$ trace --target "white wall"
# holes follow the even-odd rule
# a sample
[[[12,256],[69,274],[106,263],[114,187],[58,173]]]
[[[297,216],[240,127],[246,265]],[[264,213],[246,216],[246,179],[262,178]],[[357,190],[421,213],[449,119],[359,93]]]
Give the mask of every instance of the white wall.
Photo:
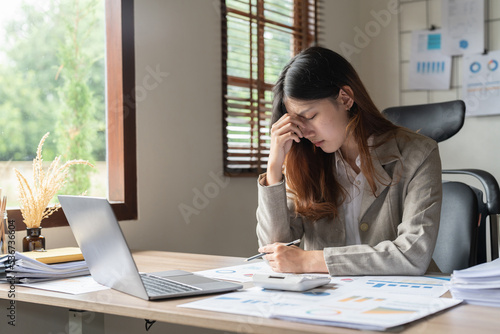
[[[222,149],[220,19],[218,1],[180,0],[136,2],[135,8],[136,54],[136,79],[139,83],[148,73],[148,68],[159,68],[170,75],[154,90],[150,91],[145,99],[138,104],[137,115],[138,151],[139,221],[124,223],[124,230],[129,237],[132,248],[169,250],[176,251],[245,256],[256,251],[257,243],[255,232],[256,182],[254,178],[226,178],[222,176]],[[200,214],[194,214],[187,217],[181,214],[180,207],[186,210],[198,210]]]
[[[399,85],[398,62],[397,33],[398,22],[397,0],[356,0],[354,1],[325,1],[324,7],[328,18],[325,22],[324,46],[332,49],[341,54],[350,61],[357,71],[376,105],[381,109],[398,104],[398,89]]]

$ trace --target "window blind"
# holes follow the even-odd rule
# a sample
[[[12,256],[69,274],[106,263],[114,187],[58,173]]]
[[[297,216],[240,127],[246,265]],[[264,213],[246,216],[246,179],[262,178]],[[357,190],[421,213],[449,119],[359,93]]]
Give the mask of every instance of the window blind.
[[[269,127],[271,118],[272,100],[272,88],[283,67],[295,54],[317,42],[318,31],[317,24],[317,0],[221,0],[222,36],[223,147],[224,171],[227,176],[255,176],[265,171],[270,147]]]

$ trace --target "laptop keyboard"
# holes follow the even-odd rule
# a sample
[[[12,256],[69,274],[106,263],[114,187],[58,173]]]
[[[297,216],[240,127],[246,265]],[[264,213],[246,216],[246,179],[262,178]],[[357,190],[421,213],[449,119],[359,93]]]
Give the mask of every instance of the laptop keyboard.
[[[143,282],[147,292],[151,296],[157,296],[173,294],[201,290],[201,288],[181,283],[174,281],[161,277],[151,275],[141,274],[141,278]]]

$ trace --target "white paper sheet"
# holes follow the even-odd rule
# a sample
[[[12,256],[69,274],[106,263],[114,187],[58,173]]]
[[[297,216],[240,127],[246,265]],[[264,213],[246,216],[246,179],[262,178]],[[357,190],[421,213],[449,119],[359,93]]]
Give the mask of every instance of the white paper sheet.
[[[66,293],[71,294],[80,294],[109,289],[109,288],[98,283],[90,276],[81,276],[77,277],[58,280],[54,280],[43,282],[23,284],[18,285],[28,287],[39,289]]]
[[[252,281],[253,274],[258,273],[274,273],[270,267],[266,262],[261,260],[257,260],[250,263],[234,266],[213,269],[195,272],[197,274],[207,277],[217,279],[233,281],[238,282],[247,282]]]
[[[417,295],[422,295],[436,297],[443,295],[448,289],[448,277],[442,277],[438,278],[432,277],[394,276],[347,276],[343,277],[331,277],[330,285],[336,288],[361,289],[375,290],[387,293],[391,293]],[[270,274],[274,273],[268,264],[264,261],[260,261],[254,263],[195,272],[196,274],[211,278],[225,280],[240,282],[250,282],[255,273],[266,273]],[[330,276],[327,274],[308,274],[306,275],[325,276]]]
[[[303,305],[299,307],[283,306],[273,312],[272,317],[292,321],[305,322],[314,324],[346,327],[369,330],[384,330],[411,322],[460,303],[462,300],[443,298],[438,298],[419,296],[410,296],[378,293],[361,291],[361,293],[344,293],[319,301],[313,305]]]
[[[305,292],[286,292],[253,288],[180,305],[182,307],[269,318],[279,318],[292,321],[308,322],[323,325],[339,326],[362,329],[382,330],[409,322],[458,304],[461,300],[410,295],[396,295],[392,293],[377,292],[361,290],[351,285],[351,289],[342,288],[338,289],[320,288]]]
[[[463,87],[462,98],[466,104],[466,116],[479,116],[500,114],[500,51],[492,51],[484,55],[468,55],[463,57]]]
[[[442,0],[442,22],[443,44],[443,53],[447,55],[461,55],[477,53],[482,53],[484,50],[484,0]]]
[[[454,270],[452,277],[452,282],[460,283],[461,280],[465,280],[461,283],[469,283],[471,279],[479,279],[479,281],[488,281],[493,280],[497,281],[500,277],[500,258],[470,267],[465,269],[459,270]],[[500,281],[497,282],[500,284]]]
[[[272,290],[268,290],[255,287],[236,292],[200,300],[195,302],[179,305],[179,307],[193,308],[214,311],[262,317],[268,317],[276,311],[276,309],[285,306],[300,306],[304,304],[311,304],[330,295],[335,290],[329,290],[322,288],[314,289],[307,292],[293,292]]]
[[[434,297],[439,297],[448,291],[447,283],[449,282],[449,278],[440,278],[412,276],[364,276],[366,277],[361,277],[352,283],[348,288],[353,290],[357,289],[375,292],[389,293],[411,295]]]
[[[412,32],[412,41],[409,67],[409,81],[408,85],[409,89],[420,90],[449,90],[451,78],[451,56],[446,56],[441,53],[441,34],[440,30],[421,30]]]

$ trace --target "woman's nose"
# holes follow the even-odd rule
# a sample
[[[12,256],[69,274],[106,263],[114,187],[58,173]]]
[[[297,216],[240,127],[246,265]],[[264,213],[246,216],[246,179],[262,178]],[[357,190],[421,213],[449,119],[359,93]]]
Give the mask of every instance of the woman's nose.
[[[311,127],[307,125],[304,125],[300,127],[302,133],[304,137],[308,138],[309,137],[313,134],[312,128]]]

